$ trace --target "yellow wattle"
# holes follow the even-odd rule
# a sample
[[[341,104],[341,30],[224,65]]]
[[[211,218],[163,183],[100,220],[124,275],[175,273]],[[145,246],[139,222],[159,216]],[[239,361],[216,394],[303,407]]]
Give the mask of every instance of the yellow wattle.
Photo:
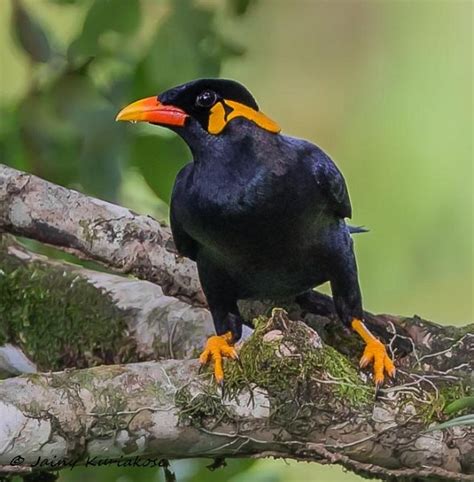
[[[278,124],[261,112],[253,109],[243,104],[230,100],[226,100],[217,103],[211,108],[208,126],[208,132],[212,134],[219,134],[225,127],[229,121],[237,117],[244,117],[258,125],[260,127],[270,132],[277,133],[281,130]],[[224,108],[223,102],[233,110],[226,116],[225,108]]]

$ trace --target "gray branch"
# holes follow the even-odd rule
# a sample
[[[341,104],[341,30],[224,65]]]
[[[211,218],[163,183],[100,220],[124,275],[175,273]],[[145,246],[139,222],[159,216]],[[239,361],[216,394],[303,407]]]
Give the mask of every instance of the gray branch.
[[[329,353],[317,334],[303,323],[290,321],[281,310],[274,310],[272,317],[259,325],[257,331],[241,348],[242,368],[228,363],[228,386],[223,396],[206,372],[199,374],[197,361],[173,360],[101,367],[45,374],[25,375],[4,381],[0,386],[0,464],[12,465],[21,457],[23,469],[35,466],[39,460],[54,460],[66,468],[71,464],[98,464],[100,459],[117,460],[140,456],[142,461],[199,457],[259,457],[272,456],[339,464],[360,474],[391,480],[398,477],[416,481],[428,476],[435,480],[472,480],[474,432],[469,427],[457,427],[448,433],[440,431],[425,432],[427,412],[433,391],[429,386],[435,379],[405,381],[388,389],[374,402],[372,389],[354,377],[356,371],[346,366],[339,354]],[[253,358],[265,363],[253,381],[246,378],[252,371]],[[287,379],[281,384],[272,379],[277,365]],[[323,362],[332,356],[333,368]]]
[[[99,364],[143,361],[166,358],[196,358],[205,338],[215,333],[209,310],[164,294],[160,286],[153,283],[83,268],[74,264],[50,259],[32,252],[7,235],[0,236],[0,291],[3,295],[2,303],[10,309],[0,312],[0,346],[0,373],[6,375],[95,365]],[[108,340],[104,340],[102,326],[105,322],[111,324],[111,318],[114,326],[119,326],[108,346]],[[24,316],[32,317],[36,322],[24,326]],[[29,308],[27,313],[20,309],[20,304],[27,304]],[[73,338],[74,344],[73,350],[67,341]],[[92,307],[89,311],[85,305],[84,299]],[[2,292],[2,285],[10,288]],[[67,304],[67,311],[59,309]],[[42,319],[48,327],[44,330]],[[81,336],[85,329],[87,336]]]
[[[183,297],[204,303],[194,263],[176,253],[169,228],[162,225],[150,217],[139,215],[123,207],[108,203],[53,184],[32,175],[24,173],[0,164],[0,230],[37,240],[76,254],[81,257],[102,263],[113,269],[159,284],[167,295]]]
[[[472,480],[474,471],[474,429],[462,426],[444,431],[424,432],[429,427],[445,418],[442,409],[447,402],[467,393],[473,384],[474,325],[459,328],[437,325],[417,317],[410,318],[366,313],[366,320],[389,337],[385,340],[393,351],[403,343],[408,354],[397,358],[398,377],[375,401],[371,381],[356,368],[362,345],[349,341],[344,331],[330,329],[337,322],[330,298],[315,293],[322,312],[317,316],[294,304],[285,305],[290,317],[277,310],[277,316],[262,318],[255,333],[240,347],[242,365],[228,363],[224,397],[206,374],[198,375],[196,360],[148,362],[152,357],[192,358],[213,328],[199,287],[194,264],[176,254],[168,228],[147,217],[55,185],[38,178],[0,165],[0,230],[44,242],[101,263],[120,272],[135,275],[144,281],[89,270],[36,255],[4,235],[0,245],[0,284],[9,287],[2,293],[11,297],[9,310],[0,310],[0,365],[6,373],[57,370],[68,367],[89,367],[82,370],[26,375],[0,382],[0,462],[5,473],[28,472],[38,457],[55,456],[80,463],[107,453],[109,457],[253,457],[274,456],[339,464],[360,474],[386,479],[427,480]],[[272,302],[242,305],[247,319],[267,313]],[[11,465],[16,454],[26,459],[20,469]],[[98,326],[99,332],[91,338],[88,327]],[[51,329],[51,336],[44,335],[46,325]],[[305,321],[310,327],[289,319]],[[19,291],[23,297],[20,303],[16,297]],[[93,367],[105,363],[118,365]]]

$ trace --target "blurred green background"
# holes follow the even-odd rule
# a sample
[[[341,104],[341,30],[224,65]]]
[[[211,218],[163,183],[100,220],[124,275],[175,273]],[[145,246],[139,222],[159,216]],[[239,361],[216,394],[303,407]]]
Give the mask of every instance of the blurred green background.
[[[472,1],[417,1],[156,0],[0,0],[0,161],[58,183],[166,220],[171,186],[177,170],[191,158],[185,145],[166,130],[146,125],[133,125],[113,122],[118,109],[133,100],[155,94],[172,86],[202,76],[230,77],[242,82],[254,93],[263,111],[280,123],[285,133],[310,139],[328,151],[346,176],[354,209],[354,223],[370,227],[370,234],[357,236],[356,247],[366,309],[421,316],[444,323],[462,324],[473,320],[472,75]],[[230,461],[227,468],[210,474],[199,461],[173,462],[179,482],[214,481],[295,482],[305,480],[343,481],[358,480],[356,476],[344,474],[340,469],[275,461]],[[163,480],[161,472],[105,469],[84,473],[78,469],[60,474],[63,481],[88,480],[125,482]]]

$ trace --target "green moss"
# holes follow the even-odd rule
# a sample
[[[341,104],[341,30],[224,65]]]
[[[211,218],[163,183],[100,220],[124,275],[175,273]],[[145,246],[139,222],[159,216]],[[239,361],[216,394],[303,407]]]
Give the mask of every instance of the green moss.
[[[445,383],[438,387],[438,393],[432,393],[430,403],[424,404],[420,409],[423,421],[427,424],[436,421],[443,421],[447,418],[444,412],[445,407],[456,400],[466,396],[470,395],[470,389],[461,382],[452,383]],[[430,395],[427,391],[426,395]]]
[[[0,272],[0,344],[7,342],[19,345],[38,366],[40,370],[51,370],[69,367],[84,367],[127,360],[127,353],[133,351],[132,343],[125,338],[126,315],[116,307],[108,295],[72,272],[53,268],[37,263],[23,263],[3,254],[0,246],[0,260],[2,268]]]
[[[272,341],[264,341],[264,335],[273,329],[274,314],[272,319],[261,317],[255,320],[255,330],[252,336],[243,345],[239,355],[241,363],[226,363],[225,369],[226,379],[226,387],[231,395],[239,392],[244,388],[255,384],[265,389],[271,394],[286,393],[297,386],[299,391],[309,389],[314,385],[318,385],[329,395],[339,400],[350,401],[351,405],[357,407],[366,404],[373,396],[373,389],[365,384],[360,378],[357,371],[346,357],[330,347],[315,348],[308,336],[308,328],[301,323],[290,322],[286,317],[285,323],[291,323],[289,329],[282,330],[282,338]],[[281,353],[282,346],[291,352],[290,356]],[[283,310],[273,310],[277,313]]]
[[[79,225],[82,229],[82,234],[84,239],[89,242],[92,243],[94,240],[94,235],[93,231],[90,227],[90,222],[86,220],[79,220]]]
[[[338,382],[335,386],[335,391],[337,395],[350,401],[351,405],[356,407],[364,404],[373,399],[375,394],[372,386],[362,381],[357,370],[348,358],[343,355],[333,348],[326,345],[323,349],[321,355],[321,363],[320,367],[327,377]]]
[[[28,381],[35,385],[40,386],[44,388],[48,388],[48,381],[45,375],[40,373],[30,373],[24,376],[28,378]]]
[[[443,326],[443,330],[447,337],[451,337],[456,341],[460,340],[462,337],[468,334],[472,334],[474,331],[474,323],[460,326]]]
[[[225,379],[224,388],[225,398],[236,399],[244,391],[252,392],[256,386],[267,391],[270,401],[270,418],[276,423],[293,433],[302,434],[309,431],[318,423],[317,414],[321,407],[327,407],[329,398],[335,409],[342,412],[368,405],[373,398],[374,392],[373,387],[364,383],[360,378],[356,369],[346,357],[329,346],[315,347],[305,324],[289,321],[284,310],[274,309],[271,318],[261,317],[255,320],[255,330],[251,337],[243,344],[239,353],[239,364],[232,360],[225,360]],[[223,403],[222,397],[215,392],[216,386],[210,375],[208,384],[204,388],[204,392],[194,396],[186,386],[177,392],[176,403],[180,410],[180,418],[198,426],[208,423],[210,418],[232,420],[232,415]],[[265,337],[272,330],[274,337]],[[210,374],[213,367],[208,367]]]

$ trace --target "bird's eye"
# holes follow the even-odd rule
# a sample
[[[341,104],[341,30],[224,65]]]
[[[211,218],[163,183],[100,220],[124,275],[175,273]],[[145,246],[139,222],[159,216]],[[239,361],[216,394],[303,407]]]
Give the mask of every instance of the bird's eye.
[[[217,99],[217,95],[214,91],[210,90],[205,90],[198,95],[196,99],[196,105],[199,107],[207,108],[211,107],[216,103]]]

